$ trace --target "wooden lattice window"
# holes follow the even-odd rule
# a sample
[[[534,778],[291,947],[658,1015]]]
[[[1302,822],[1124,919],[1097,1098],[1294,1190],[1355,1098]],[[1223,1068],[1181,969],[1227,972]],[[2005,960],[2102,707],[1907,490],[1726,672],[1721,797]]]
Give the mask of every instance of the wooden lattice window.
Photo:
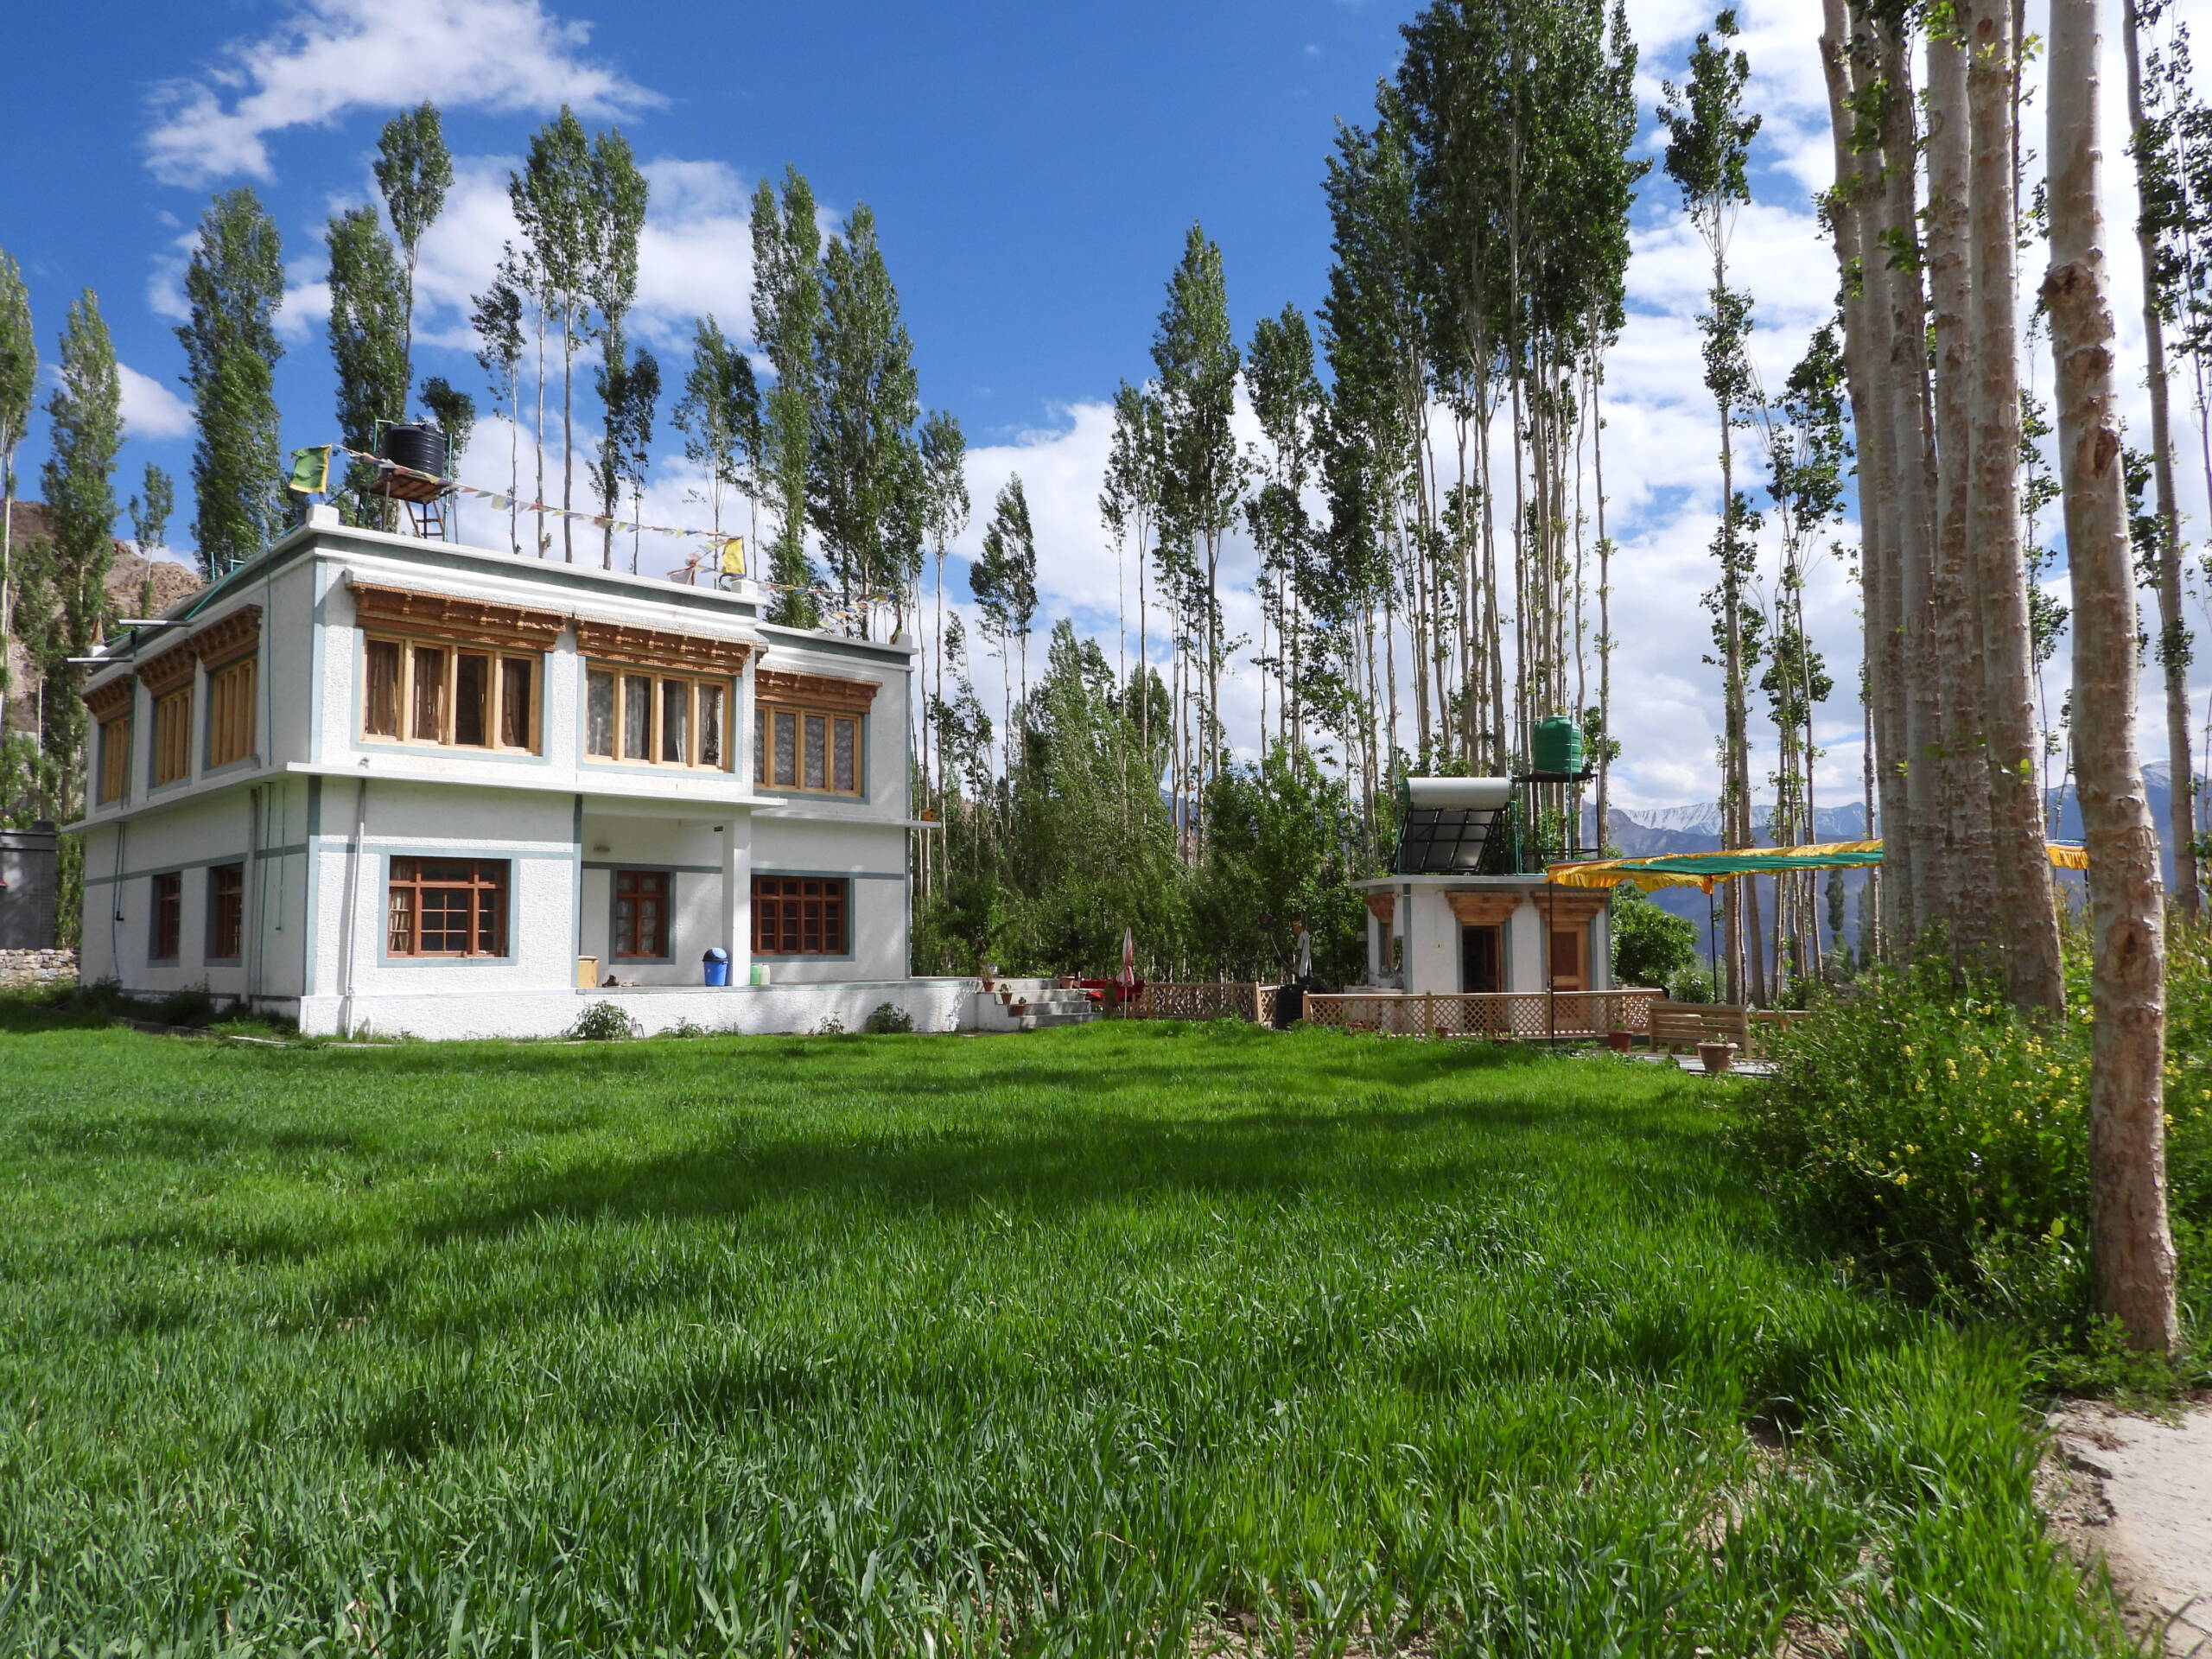
[[[207,763],[211,769],[245,760],[254,753],[254,706],[257,670],[256,658],[250,655],[212,671],[208,682],[209,715]]]
[[[151,880],[152,909],[149,957],[155,961],[176,961],[181,951],[183,877],[180,871],[156,874]]]
[[[388,887],[386,954],[391,957],[495,957],[505,954],[511,863],[504,860],[395,858],[391,861]]]
[[[614,959],[666,959],[671,954],[669,938],[671,877],[665,871],[620,870],[614,872],[610,953]]]
[[[213,866],[208,874],[207,959],[233,962],[242,955],[245,887],[245,869],[242,862]]]
[[[753,954],[759,956],[844,956],[849,954],[849,880],[844,878],[755,876],[753,882]]]
[[[190,772],[190,742],[193,712],[193,689],[188,684],[156,698],[154,704],[154,744],[152,783],[157,786],[185,779]]]
[[[779,790],[858,796],[862,772],[862,721],[855,714],[757,702],[754,736],[755,785]]]
[[[122,799],[126,791],[132,726],[131,715],[127,711],[99,724],[99,760],[98,802],[103,804]]]
[[[587,669],[584,753],[590,759],[726,771],[729,764],[727,718],[731,692],[728,677],[671,674],[643,669],[594,665]]]
[[[537,697],[542,656],[373,636],[364,640],[362,728],[365,737],[445,747],[536,752],[539,734]]]

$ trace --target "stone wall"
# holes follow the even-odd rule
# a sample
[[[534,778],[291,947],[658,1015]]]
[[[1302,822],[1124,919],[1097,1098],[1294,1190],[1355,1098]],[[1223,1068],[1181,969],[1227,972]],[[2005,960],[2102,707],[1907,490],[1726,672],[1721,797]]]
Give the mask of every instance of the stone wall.
[[[46,950],[0,950],[0,989],[17,989],[58,982],[75,982],[78,970],[77,953],[73,950],[49,949]]]

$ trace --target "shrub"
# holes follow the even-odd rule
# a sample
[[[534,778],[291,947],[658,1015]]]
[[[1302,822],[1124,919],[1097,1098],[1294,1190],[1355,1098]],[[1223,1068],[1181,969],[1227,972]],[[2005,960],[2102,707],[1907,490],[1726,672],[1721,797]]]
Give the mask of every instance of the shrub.
[[[627,1014],[615,1004],[602,1001],[586,1008],[566,1034],[572,1039],[588,1041],[607,1041],[628,1039],[635,1034],[635,1027]]]
[[[173,990],[150,1005],[146,1015],[154,1022],[174,1027],[205,1027],[213,1023],[218,1013],[218,1001],[205,984]]]
[[[879,1004],[866,1019],[863,1028],[867,1033],[878,1035],[912,1033],[914,1027],[912,1017],[906,1010],[887,1001]]]
[[[2086,966],[2079,940],[2070,947],[2069,1014],[2063,1019],[2028,1020],[2011,1010],[1993,985],[1960,982],[1941,964],[1867,971],[1848,998],[1823,1001],[1811,1017],[1774,1042],[1775,1077],[1747,1091],[1737,1136],[1762,1181],[1853,1267],[1917,1294],[1974,1307],[2081,1353],[2098,1348],[2088,1262],[2088,1093],[2091,1033]],[[2212,1249],[2212,985],[2202,947],[2177,934],[2169,963],[2169,1182],[2187,1295],[2202,1299]]]
[[[1693,1003],[1713,1003],[1718,1001],[1718,990],[1713,971],[1702,965],[1693,965],[1677,972],[1665,982],[1670,999],[1677,1001]]]
[[[839,1036],[847,1034],[845,1027],[835,1014],[826,1015],[810,1034],[819,1036]]]
[[[680,1039],[701,1039],[715,1034],[712,1029],[695,1022],[687,1015],[679,1015],[671,1027],[661,1034],[666,1037]]]
[[[1697,940],[1694,925],[1660,907],[1630,881],[1613,887],[1610,910],[1614,983],[1632,986],[1664,986],[1695,965]]]

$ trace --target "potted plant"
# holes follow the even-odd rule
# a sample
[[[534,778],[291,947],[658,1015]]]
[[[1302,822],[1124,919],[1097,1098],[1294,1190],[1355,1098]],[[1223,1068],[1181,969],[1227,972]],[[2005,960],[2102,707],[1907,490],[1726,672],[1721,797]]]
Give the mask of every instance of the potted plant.
[[[1612,1030],[1606,1033],[1608,1044],[1611,1050],[1618,1053],[1627,1053],[1631,1051],[1635,1035],[1632,1032],[1622,1030]]]
[[[1026,1014],[1029,1005],[1027,998],[1023,997],[1012,1001],[1012,1010],[1017,1015],[1021,1015]]]
[[[1723,1041],[1709,1041],[1698,1044],[1698,1052],[1705,1071],[1709,1073],[1717,1074],[1727,1072],[1731,1068],[1737,1047],[1733,1043]]]

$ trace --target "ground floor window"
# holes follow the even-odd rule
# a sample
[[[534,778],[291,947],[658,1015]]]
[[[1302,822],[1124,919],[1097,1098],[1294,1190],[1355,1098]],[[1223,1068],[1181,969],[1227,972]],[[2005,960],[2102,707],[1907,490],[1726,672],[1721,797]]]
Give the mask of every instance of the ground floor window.
[[[753,954],[757,956],[842,956],[849,954],[849,880],[843,878],[771,876],[757,875],[753,880]]]
[[[212,867],[208,878],[207,959],[212,960],[238,960],[242,954],[245,873],[242,862]]]
[[[149,956],[155,961],[175,961],[179,957],[181,947],[183,877],[181,872],[169,872],[152,877],[152,909]]]
[[[505,955],[511,864],[505,860],[464,860],[395,857],[391,860],[388,888],[386,951],[391,957],[493,957]]]
[[[663,871],[620,870],[613,873],[613,895],[610,952],[615,959],[665,959],[670,956],[669,931],[671,876]]]

